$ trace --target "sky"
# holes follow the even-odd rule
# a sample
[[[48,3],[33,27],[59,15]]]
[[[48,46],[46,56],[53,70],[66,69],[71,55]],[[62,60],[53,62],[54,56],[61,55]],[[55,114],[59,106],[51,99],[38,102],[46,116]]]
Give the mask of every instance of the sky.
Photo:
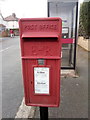
[[[6,17],[12,14],[12,13],[16,13],[16,15],[18,18],[29,17],[34,17],[32,18],[37,17],[47,17],[47,0],[0,0],[0,10],[4,18],[5,17]],[[80,2],[83,2],[83,0],[80,0]]]
[[[0,6],[1,12],[4,17],[5,17],[12,14],[12,13],[16,13],[16,16],[20,18],[23,17],[35,17],[33,16],[39,17],[39,13],[38,15],[39,12],[41,16],[42,17],[46,16],[47,12],[46,14],[46,10],[47,6],[46,8],[47,2],[47,0],[0,0],[0,4],[1,2]],[[38,6],[40,6],[39,8],[38,10]]]

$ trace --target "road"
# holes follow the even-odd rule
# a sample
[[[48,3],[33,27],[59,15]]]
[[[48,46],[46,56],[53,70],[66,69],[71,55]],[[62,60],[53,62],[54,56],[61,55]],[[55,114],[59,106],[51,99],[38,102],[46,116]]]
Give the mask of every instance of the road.
[[[0,61],[1,64],[0,65],[2,65],[2,67],[0,67],[0,69],[2,72],[2,118],[14,118],[15,115],[18,110],[18,108],[21,103],[23,96],[23,86],[21,70],[21,65],[20,52],[19,37],[9,38],[10,37],[6,38],[3,38],[1,42],[1,38],[0,41],[0,46],[3,48],[0,48],[0,56],[2,57],[2,61]],[[1,79],[0,82],[1,84]],[[1,94],[0,96],[1,99]],[[0,92],[1,93],[1,90]]]

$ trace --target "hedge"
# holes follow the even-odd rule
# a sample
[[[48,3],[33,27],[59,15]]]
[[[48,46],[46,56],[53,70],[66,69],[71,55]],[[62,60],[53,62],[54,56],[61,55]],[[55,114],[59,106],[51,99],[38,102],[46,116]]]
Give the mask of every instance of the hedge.
[[[85,38],[90,38],[90,0],[89,2],[85,2],[85,1],[81,4],[80,9],[80,16],[79,29],[79,35],[84,37]]]

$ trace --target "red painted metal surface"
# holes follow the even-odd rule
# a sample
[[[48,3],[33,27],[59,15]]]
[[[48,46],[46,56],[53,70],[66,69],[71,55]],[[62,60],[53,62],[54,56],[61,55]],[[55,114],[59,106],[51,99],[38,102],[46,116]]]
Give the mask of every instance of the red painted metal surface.
[[[38,18],[29,19],[31,18],[25,19],[25,18],[19,20],[20,39],[21,47],[21,53],[22,63],[23,77],[24,85],[25,101],[26,105],[35,106],[42,106],[51,107],[55,107],[59,106],[60,100],[60,75],[61,49],[61,36],[62,22],[60,18]],[[36,67],[42,67],[49,68],[49,94],[37,94],[36,95],[35,90],[34,67],[38,66]],[[44,65],[39,65],[38,63],[38,59],[44,59]]]
[[[75,39],[69,38],[63,39],[62,37],[61,42],[62,40],[62,44],[68,44],[66,43],[70,44],[75,43]]]

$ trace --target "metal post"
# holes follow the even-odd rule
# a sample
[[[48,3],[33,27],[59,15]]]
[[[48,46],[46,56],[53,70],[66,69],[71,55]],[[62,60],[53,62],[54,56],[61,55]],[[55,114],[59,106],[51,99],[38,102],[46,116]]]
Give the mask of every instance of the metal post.
[[[48,120],[48,107],[40,107],[40,120]]]
[[[74,60],[73,58],[74,62],[74,71],[76,67],[76,53],[77,41],[77,31],[78,27],[77,29],[78,25],[77,27],[78,23],[78,2],[76,2],[76,19],[75,32],[75,38],[74,51]]]

